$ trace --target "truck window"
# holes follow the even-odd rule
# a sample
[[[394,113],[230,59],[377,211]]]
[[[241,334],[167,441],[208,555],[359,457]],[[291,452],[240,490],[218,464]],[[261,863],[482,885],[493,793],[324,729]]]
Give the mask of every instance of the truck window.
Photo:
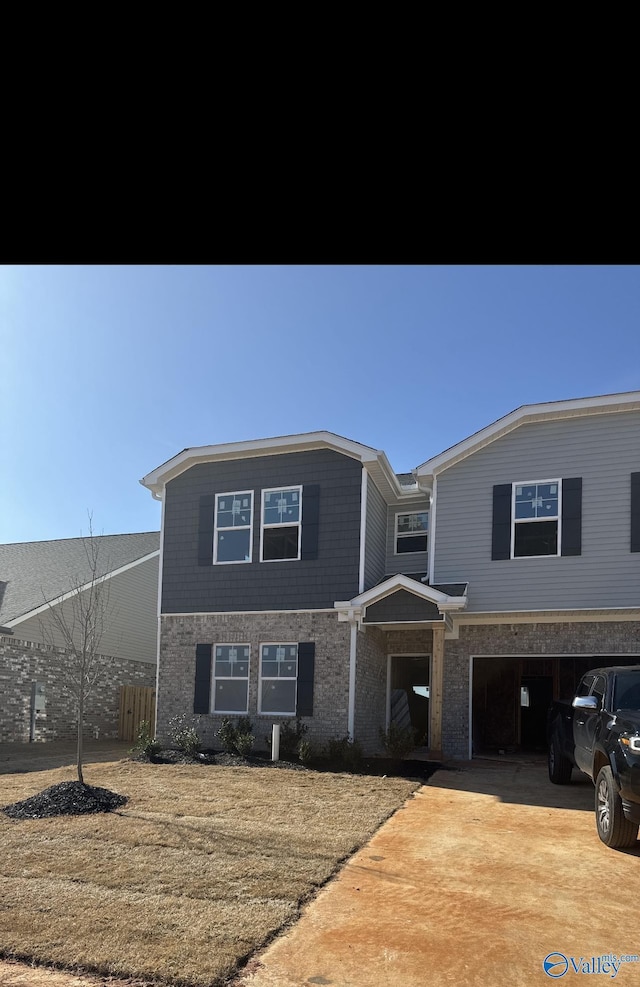
[[[594,675],[590,674],[584,676],[580,683],[576,692],[576,697],[581,697],[588,696],[594,679]]]
[[[596,676],[591,691],[591,695],[597,697],[599,704],[599,708],[602,709],[604,704],[604,697],[606,685],[605,680],[602,676]]]
[[[640,710],[640,676],[637,671],[632,673],[621,673],[616,676],[614,695],[614,710],[621,710],[625,709],[636,710]]]

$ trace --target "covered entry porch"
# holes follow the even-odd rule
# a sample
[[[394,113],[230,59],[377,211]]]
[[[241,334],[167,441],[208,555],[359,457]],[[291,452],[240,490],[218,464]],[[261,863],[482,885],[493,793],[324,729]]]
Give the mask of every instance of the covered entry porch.
[[[354,727],[356,700],[362,709],[368,704],[371,715],[375,715],[373,710],[375,690],[357,689],[357,682],[363,682],[369,666],[376,660],[384,662],[386,675],[384,694],[384,727],[387,731],[391,724],[415,730],[416,742],[436,758],[442,755],[443,679],[445,633],[450,620],[449,614],[466,607],[466,584],[427,586],[420,575],[397,574],[386,578],[370,590],[349,601],[335,602],[340,621],[350,621],[352,628],[352,644],[351,665],[353,676],[353,688],[349,695]]]

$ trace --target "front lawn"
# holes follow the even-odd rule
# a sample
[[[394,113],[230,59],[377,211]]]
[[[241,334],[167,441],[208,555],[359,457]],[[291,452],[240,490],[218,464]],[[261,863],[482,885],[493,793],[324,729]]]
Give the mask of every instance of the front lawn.
[[[0,812],[0,954],[125,977],[155,979],[176,985],[209,985],[227,979],[245,959],[297,916],[300,907],[419,785],[407,779],[253,767],[158,765],[123,761],[85,767],[85,782],[129,796],[129,802],[115,813],[16,821]],[[14,803],[72,776],[69,768],[23,775],[4,775],[0,780],[0,805]]]

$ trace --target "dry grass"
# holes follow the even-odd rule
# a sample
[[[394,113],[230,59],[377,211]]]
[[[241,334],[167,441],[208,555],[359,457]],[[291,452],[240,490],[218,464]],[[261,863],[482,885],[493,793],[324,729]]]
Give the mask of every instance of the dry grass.
[[[14,821],[0,813],[0,950],[7,955],[119,976],[156,979],[174,984],[209,985],[226,980],[240,963],[296,916],[301,903],[329,878],[336,869],[415,789],[418,783],[402,779],[313,773],[282,769],[152,765],[123,761],[86,767],[85,781],[131,796],[128,804],[115,814]],[[1,777],[0,806],[22,799],[70,777],[69,769]]]

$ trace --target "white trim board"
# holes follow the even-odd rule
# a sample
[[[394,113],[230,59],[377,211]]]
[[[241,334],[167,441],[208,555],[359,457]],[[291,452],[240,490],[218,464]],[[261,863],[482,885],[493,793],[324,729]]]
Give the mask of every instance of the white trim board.
[[[224,616],[259,615],[273,614],[277,615],[300,614],[336,614],[335,609],[300,609],[298,610],[270,610],[236,611],[231,610],[223,611],[206,611],[171,613],[160,613],[161,618],[205,617]]]

